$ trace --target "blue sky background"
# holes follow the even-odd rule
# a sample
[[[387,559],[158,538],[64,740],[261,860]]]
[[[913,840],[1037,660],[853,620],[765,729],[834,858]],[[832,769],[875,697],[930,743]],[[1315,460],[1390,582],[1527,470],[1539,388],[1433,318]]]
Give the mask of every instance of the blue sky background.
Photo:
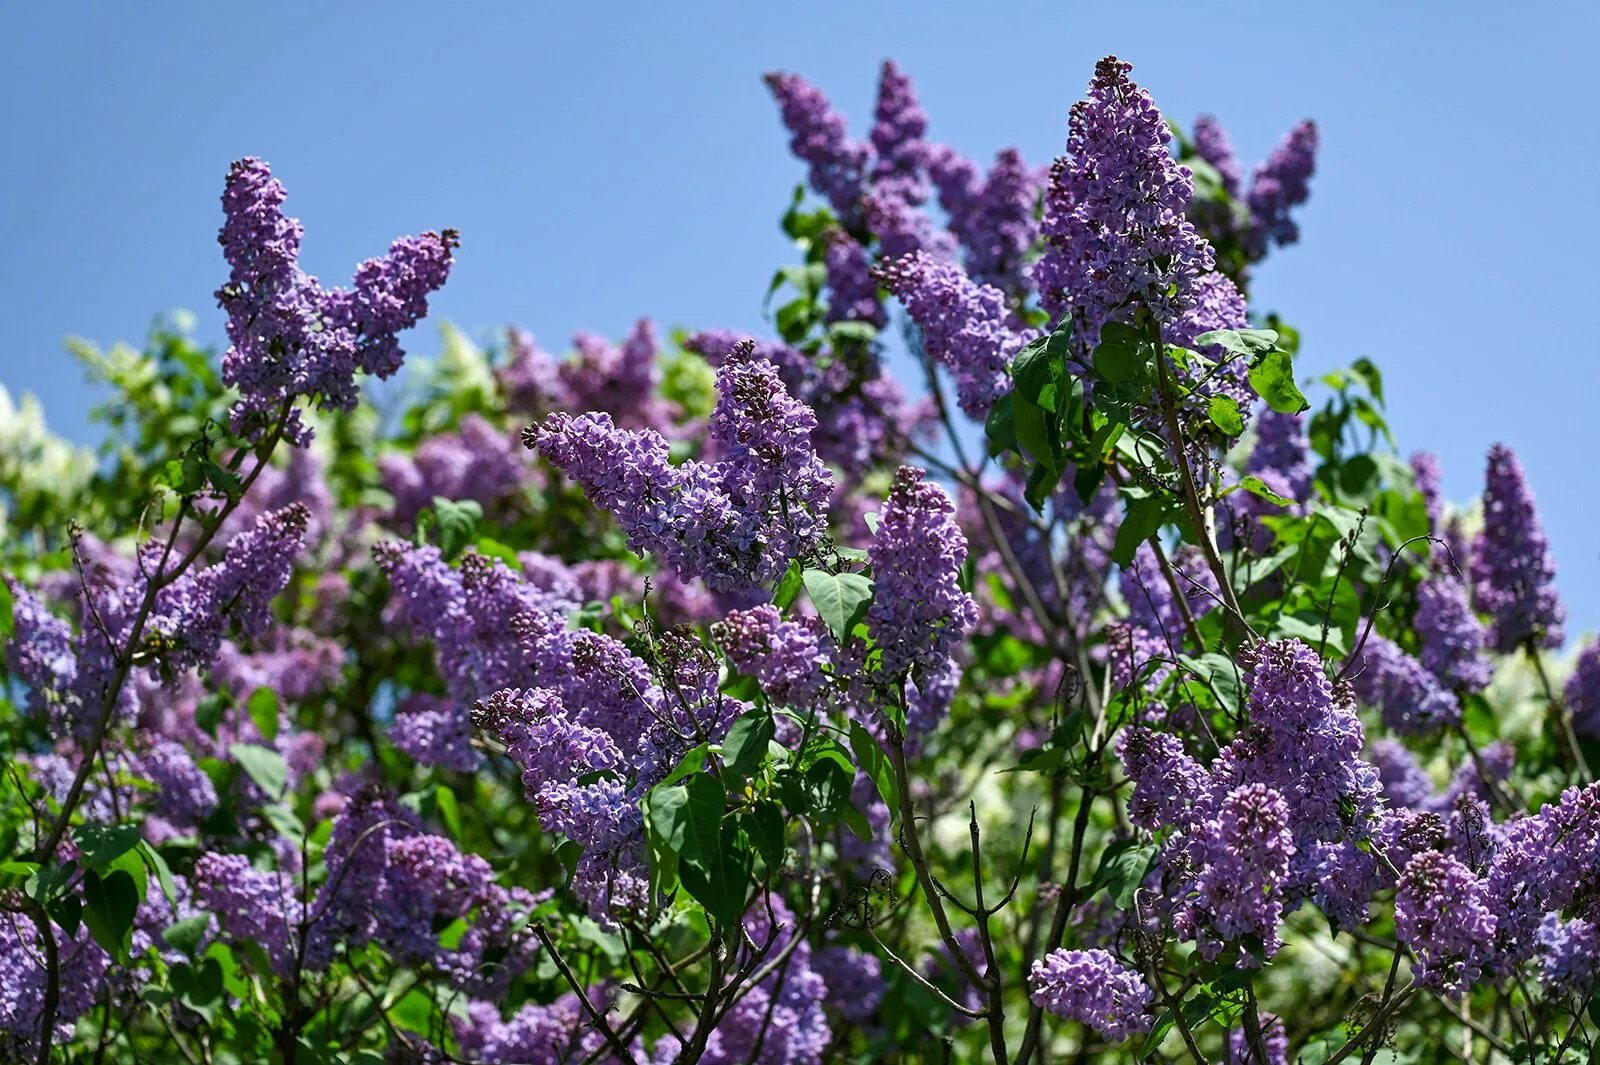
[[[475,332],[517,322],[557,349],[575,328],[618,333],[640,314],[670,325],[761,328],[760,301],[772,268],[789,257],[776,222],[800,173],[758,75],[772,67],[801,71],[822,86],[865,133],[879,61],[892,55],[916,78],[936,136],[980,157],[1013,142],[1041,164],[1063,149],[1067,113],[1103,53],[1123,55],[1165,111],[1187,125],[1200,110],[1221,115],[1250,166],[1301,116],[1317,118],[1324,143],[1299,245],[1277,254],[1256,279],[1255,307],[1278,310],[1302,329],[1307,374],[1369,355],[1383,368],[1401,447],[1427,446],[1441,454],[1453,499],[1477,492],[1487,444],[1504,439],[1523,457],[1544,509],[1575,630],[1600,627],[1600,546],[1595,537],[1595,250],[1600,246],[1597,9],[1593,3],[1227,4],[920,4],[857,2],[543,5],[367,4],[8,6],[0,21],[9,56],[0,69],[0,382],[41,395],[57,431],[87,439],[90,396],[63,337],[139,340],[155,311],[193,308],[202,340],[221,341],[223,321],[210,296],[224,273],[215,242],[221,183],[230,159],[252,153],[271,160],[306,228],[305,264],[331,283],[400,234],[451,225],[464,234],[458,266],[434,313]],[[436,346],[425,329],[410,338],[418,353]]]

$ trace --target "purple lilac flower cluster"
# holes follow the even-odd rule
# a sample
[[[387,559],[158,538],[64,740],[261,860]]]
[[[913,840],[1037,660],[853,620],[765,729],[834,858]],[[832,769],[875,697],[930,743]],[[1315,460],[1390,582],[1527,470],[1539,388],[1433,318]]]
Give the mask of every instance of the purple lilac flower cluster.
[[[1523,468],[1509,448],[1496,444],[1489,452],[1483,504],[1485,524],[1472,550],[1473,603],[1492,618],[1492,644],[1496,650],[1506,654],[1523,646],[1557,647],[1564,638],[1565,611],[1554,588],[1555,566]]]
[[[524,442],[581,485],[594,503],[616,516],[635,551],[652,552],[683,577],[702,579],[715,590],[749,589],[775,580],[793,559],[813,549],[824,530],[832,478],[815,453],[809,438],[817,419],[811,410],[790,397],[772,364],[754,355],[753,345],[746,344],[733,352],[718,372],[719,401],[711,419],[711,436],[722,452],[717,462],[689,461],[672,466],[666,441],[653,430],[621,430],[606,414],[556,415],[524,432]]]
[[[1056,161],[1045,198],[1043,232],[1047,249],[1032,273],[1044,308],[1059,320],[1070,318],[1077,328],[1080,343],[1093,347],[1104,323],[1121,319],[1137,304],[1163,325],[1178,321],[1193,304],[1195,282],[1214,265],[1213,251],[1185,215],[1194,186],[1189,170],[1176,164],[1167,148],[1171,131],[1147,92],[1129,79],[1131,65],[1109,56],[1098,63],[1087,99],[1073,105],[1066,156]]]
[[[349,410],[356,402],[354,375],[359,371],[386,378],[397,371],[404,356],[396,336],[426,315],[428,296],[446,283],[458,239],[452,230],[396,240],[385,257],[365,261],[356,270],[351,289],[326,289],[298,266],[302,225],[281,213],[286,190],[262,160],[246,157],[231,166],[222,200],[226,220],[218,238],[232,273],[216,296],[227,313],[230,348],[222,362],[224,382],[241,392],[232,414],[237,430],[265,426],[297,396],[316,396],[325,409]],[[296,444],[309,442],[309,430],[295,422],[287,434]]]
[[[1034,962],[1028,981],[1030,997],[1034,1004],[1058,1016],[1082,1022],[1116,1043],[1148,1030],[1154,1019],[1148,1010],[1153,994],[1140,975],[1102,949],[1057,950]]]

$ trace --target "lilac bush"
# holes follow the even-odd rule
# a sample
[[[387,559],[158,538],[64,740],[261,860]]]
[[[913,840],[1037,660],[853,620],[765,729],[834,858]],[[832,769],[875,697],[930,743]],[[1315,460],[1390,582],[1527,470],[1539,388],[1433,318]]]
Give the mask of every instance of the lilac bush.
[[[335,289],[306,274],[284,184],[258,159],[239,160],[224,175],[219,355],[167,325],[123,362],[80,348],[113,389],[104,456],[58,442],[35,420],[1,440],[0,586],[0,730],[11,752],[0,804],[0,1057],[16,1061],[861,1062],[1589,1060],[1600,971],[1600,642],[1561,653],[1566,621],[1529,474],[1506,446],[1491,447],[1481,505],[1444,499],[1438,459],[1394,453],[1378,370],[1364,360],[1311,381],[1296,370],[1298,334],[1250,292],[1263,260],[1307,236],[1319,130],[1307,120],[1249,170],[1214,115],[1180,131],[1116,56],[1087,74],[1049,167],[1001,144],[983,165],[942,142],[908,69],[884,63],[871,121],[857,128],[798,74],[766,77],[805,188],[781,217],[796,260],[777,269],[760,335],[642,319],[620,340],[581,332],[561,354],[514,325],[478,339],[446,327],[439,360],[407,366],[380,413],[363,377],[393,377],[463,244],[451,229],[400,239]]]

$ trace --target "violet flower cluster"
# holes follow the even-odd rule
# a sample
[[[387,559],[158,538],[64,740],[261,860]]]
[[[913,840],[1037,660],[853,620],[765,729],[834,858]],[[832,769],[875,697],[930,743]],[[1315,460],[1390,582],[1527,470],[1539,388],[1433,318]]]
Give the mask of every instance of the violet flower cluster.
[[[232,345],[222,362],[224,381],[241,393],[232,413],[236,430],[263,429],[298,396],[317,397],[323,409],[349,410],[356,402],[355,374],[359,371],[387,378],[398,370],[404,355],[396,336],[426,315],[428,296],[445,284],[458,240],[453,230],[396,240],[385,257],[364,261],[357,269],[350,289],[326,289],[298,266],[302,225],[282,212],[286,191],[263,160],[245,157],[230,168],[222,201],[226,220],[218,238],[232,273],[215,295],[228,314],[228,334]],[[309,442],[309,429],[293,421],[285,433],[295,444]]]

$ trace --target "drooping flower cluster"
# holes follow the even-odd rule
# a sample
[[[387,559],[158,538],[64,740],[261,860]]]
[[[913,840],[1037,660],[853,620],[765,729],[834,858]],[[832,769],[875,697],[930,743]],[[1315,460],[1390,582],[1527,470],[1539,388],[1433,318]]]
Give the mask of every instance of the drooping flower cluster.
[[[980,178],[976,165],[945,145],[932,145],[928,154],[928,174],[939,194],[939,203],[947,214],[950,231],[961,244],[966,270],[977,282],[997,287],[1012,300],[1020,300],[1028,290],[1027,257],[1040,231],[1036,211],[1043,188],[1044,174],[1028,166],[1017,149],[1009,147],[998,152],[988,173]]]
[[[1231,139],[1226,130],[1214,115],[1204,114],[1196,119],[1193,131],[1193,141],[1196,154],[1215,169],[1229,195],[1238,195],[1242,181],[1242,168],[1235,154]]]
[[[1314,122],[1306,119],[1291,130],[1253,174],[1246,200],[1252,216],[1252,226],[1247,236],[1246,245],[1254,259],[1264,255],[1269,245],[1289,245],[1299,240],[1299,229],[1289,211],[1309,199],[1308,181],[1315,169],[1315,157],[1318,146],[1318,131]]]
[[[397,371],[404,356],[396,336],[426,315],[427,297],[446,282],[458,240],[452,230],[396,240],[385,257],[365,261],[357,268],[351,289],[326,289],[298,266],[302,225],[281,212],[286,190],[262,160],[245,157],[230,168],[223,197],[225,220],[219,239],[232,273],[216,296],[228,315],[228,333],[232,346],[223,359],[223,381],[241,392],[233,413],[236,429],[264,428],[296,396],[316,396],[325,409],[349,410],[356,401],[355,374],[359,371],[386,378]],[[310,432],[294,421],[286,434],[294,443],[307,443]]]
[[[862,181],[871,163],[870,146],[848,137],[845,121],[834,109],[821,91],[797,74],[769,73],[764,80],[780,107],[783,120],[791,135],[790,148],[795,155],[809,165],[809,185],[828,200],[836,212],[846,219],[853,218],[857,211]]]
[[[1446,687],[1471,692],[1481,691],[1492,678],[1493,668],[1485,652],[1487,634],[1482,623],[1471,610],[1465,585],[1451,574],[1436,573],[1418,586],[1415,627],[1421,642],[1420,657],[1423,665]]]
[[[718,461],[670,463],[667,441],[652,430],[623,430],[606,414],[556,415],[524,432],[524,442],[582,486],[591,500],[617,518],[635,551],[652,552],[682,577],[703,579],[713,590],[746,590],[775,580],[793,559],[814,548],[824,529],[832,478],[810,444],[817,417],[787,394],[775,368],[746,345],[731,354],[718,373],[719,400],[711,419],[711,437],[720,449]]]
[[[1558,647],[1564,638],[1565,611],[1554,588],[1555,566],[1523,468],[1509,448],[1496,444],[1489,452],[1483,506],[1483,528],[1472,550],[1473,605],[1491,617],[1493,648],[1506,654],[1526,644],[1537,647]]]
[[[1141,976],[1103,949],[1057,950],[1034,962],[1028,981],[1031,1002],[1056,1015],[1084,1023],[1116,1043],[1148,1030],[1153,1020],[1148,1008],[1153,994]]]
[[[1079,343],[1094,345],[1102,325],[1125,316],[1134,304],[1144,308],[1161,325],[1179,320],[1192,304],[1194,282],[1213,267],[1213,251],[1185,215],[1194,186],[1188,168],[1178,166],[1167,149],[1171,133],[1148,93],[1128,78],[1132,66],[1109,56],[1098,63],[1087,99],[1073,105],[1066,156],[1056,161],[1046,195],[1043,229],[1047,249],[1032,273],[1044,307],[1058,319],[1071,318],[1078,329]]]
[[[977,624],[977,604],[960,586],[960,570],[967,556],[967,542],[954,518],[955,506],[943,490],[925,480],[923,471],[902,466],[880,515],[878,529],[868,553],[873,566],[874,592],[866,623],[882,653],[882,670],[892,677],[910,672],[918,683],[947,672],[958,647]]]
[[[1373,634],[1365,641],[1360,654],[1360,670],[1352,678],[1355,690],[1362,701],[1380,710],[1387,727],[1401,734],[1428,732],[1452,725],[1460,719],[1460,706],[1454,695],[1440,686],[1438,676],[1386,637]]]
[[[1566,682],[1563,691],[1574,728],[1581,735],[1600,738],[1600,640],[1591,640],[1580,651],[1573,673]]]
[[[913,321],[918,325],[927,355],[950,371],[956,380],[958,402],[963,412],[981,422],[997,398],[1010,389],[1009,370],[1011,358],[1033,334],[1010,327],[1003,294],[998,289],[973,283],[959,266],[917,252],[902,259],[889,260],[879,266],[877,276],[892,293],[901,299]]]

